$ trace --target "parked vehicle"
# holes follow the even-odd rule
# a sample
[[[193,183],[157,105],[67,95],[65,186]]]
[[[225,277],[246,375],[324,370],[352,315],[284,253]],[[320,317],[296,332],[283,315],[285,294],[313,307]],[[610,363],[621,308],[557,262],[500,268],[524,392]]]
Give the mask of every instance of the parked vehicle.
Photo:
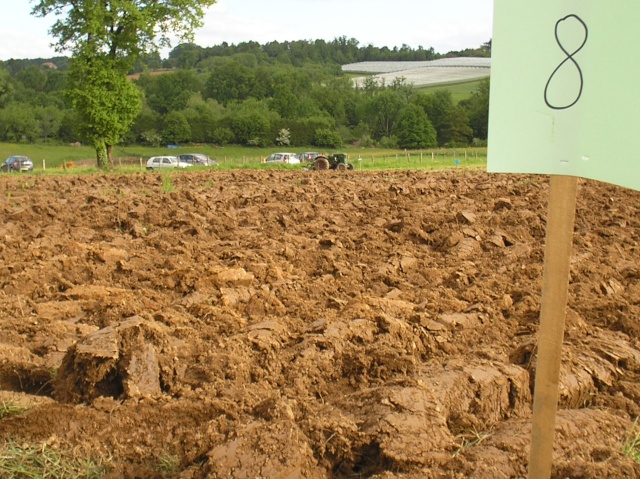
[[[177,156],[179,160],[190,164],[194,166],[217,166],[218,164],[215,160],[211,158],[204,154],[198,153],[190,153],[186,154],[182,154]]]
[[[9,172],[16,171],[20,172],[29,171],[33,171],[34,166],[32,161],[29,157],[25,156],[9,156],[0,166],[0,170],[3,172]]]
[[[186,168],[191,166],[191,164],[181,161],[175,156],[159,156],[155,157],[151,157],[147,162],[146,167],[147,170],[156,170],[178,168]]]
[[[321,153],[317,152],[304,152],[296,155],[297,158],[301,161],[311,161],[315,160],[316,157],[321,156]]]
[[[295,153],[284,152],[286,153],[275,153],[269,156],[266,160],[267,163],[276,162],[280,162],[292,164],[297,164],[301,161],[296,157]]]

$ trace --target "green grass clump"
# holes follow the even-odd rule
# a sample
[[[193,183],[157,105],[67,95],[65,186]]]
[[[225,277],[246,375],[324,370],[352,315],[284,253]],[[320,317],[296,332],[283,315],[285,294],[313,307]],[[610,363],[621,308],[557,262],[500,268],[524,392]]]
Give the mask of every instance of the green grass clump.
[[[180,466],[180,457],[176,455],[164,455],[158,459],[158,469],[162,477],[171,477],[175,475],[179,472]]]
[[[622,450],[623,454],[631,458],[640,464],[640,427],[638,424],[638,419],[637,417],[631,429],[627,434]]]
[[[69,455],[64,454],[45,443],[41,444],[27,444],[19,445],[10,440],[0,447],[0,477],[7,479],[21,479],[25,478],[36,479],[97,479],[103,477],[107,472],[106,464],[83,458],[74,458]]]
[[[0,419],[2,419],[11,416],[20,414],[25,411],[29,409],[29,407],[12,401],[5,401],[3,400],[0,404]]]
[[[168,193],[174,191],[175,187],[172,182],[171,177],[168,175],[164,175],[162,179],[162,188],[163,192]]]

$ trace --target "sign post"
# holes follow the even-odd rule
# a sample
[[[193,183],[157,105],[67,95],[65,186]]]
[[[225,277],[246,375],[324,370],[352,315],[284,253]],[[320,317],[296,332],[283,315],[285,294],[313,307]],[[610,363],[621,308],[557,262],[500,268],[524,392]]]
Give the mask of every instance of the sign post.
[[[634,139],[637,135],[637,113],[640,109],[640,67],[626,56],[640,48],[640,30],[619,27],[627,18],[640,18],[640,2],[589,0],[539,0],[535,2],[512,0],[494,0],[494,21],[489,119],[488,171],[499,173],[522,173],[551,175],[549,198],[534,397],[532,435],[529,462],[529,479],[547,479],[551,476],[554,433],[558,399],[558,392],[576,201],[577,177],[588,178],[640,190],[640,163],[634,156]]]
[[[558,399],[558,388],[565,320],[571,248],[573,244],[573,234],[576,200],[577,178],[565,176],[552,176],[550,182],[549,202],[547,219],[543,287],[541,300],[540,324],[534,396],[532,434],[529,461],[529,479],[550,478],[551,472],[555,421]]]

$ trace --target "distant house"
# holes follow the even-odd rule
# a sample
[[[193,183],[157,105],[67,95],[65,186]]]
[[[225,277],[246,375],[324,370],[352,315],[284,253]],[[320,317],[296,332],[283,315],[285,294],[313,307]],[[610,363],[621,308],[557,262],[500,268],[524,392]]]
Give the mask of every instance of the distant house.
[[[41,66],[44,68],[48,68],[53,70],[57,70],[58,67],[52,62],[46,62],[41,64]]]

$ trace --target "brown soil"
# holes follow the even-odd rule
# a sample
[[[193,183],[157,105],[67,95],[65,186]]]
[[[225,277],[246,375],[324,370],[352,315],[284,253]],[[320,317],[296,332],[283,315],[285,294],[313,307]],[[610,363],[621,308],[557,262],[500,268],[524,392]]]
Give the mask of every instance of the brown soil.
[[[27,412],[0,420],[0,440],[37,441],[77,453],[111,458],[111,477],[243,478],[456,478],[493,479],[526,477],[549,181],[544,177],[487,174],[481,171],[344,173],[330,172],[176,172],[169,183],[159,174],[33,177],[16,175],[0,177],[0,399],[32,404]],[[554,459],[553,478],[640,478],[640,465],[621,454],[621,445],[640,412],[640,318],[639,214],[640,193],[592,181],[580,180]],[[169,474],[159,466],[169,457],[179,458],[179,466]]]

